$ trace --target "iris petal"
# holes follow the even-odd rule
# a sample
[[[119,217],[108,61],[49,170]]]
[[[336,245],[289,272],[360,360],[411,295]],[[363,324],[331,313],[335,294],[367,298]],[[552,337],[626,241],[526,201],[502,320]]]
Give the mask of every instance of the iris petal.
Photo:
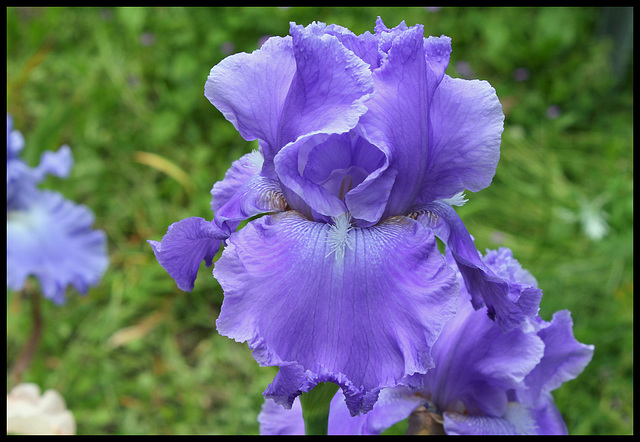
[[[536,288],[523,285],[510,285],[509,280],[495,274],[482,260],[469,233],[461,220],[452,207],[444,203],[437,201],[421,207],[423,211],[418,220],[434,230],[436,234],[449,247],[467,286],[474,308],[479,309],[486,305],[489,315],[498,323],[502,330],[506,332],[518,327],[526,327],[528,319],[536,316],[542,295],[542,291]]]
[[[573,323],[570,312],[566,309],[555,313],[550,323],[541,322],[544,327],[536,333],[545,342],[545,352],[542,361],[525,379],[528,389],[521,393],[534,398],[544,392],[549,392],[557,388],[565,382],[576,378],[590,362],[593,356],[594,346],[581,343],[576,340],[573,333]]]
[[[445,75],[435,92],[431,103],[429,119],[429,156],[419,201],[426,202],[447,198],[466,189],[475,192],[489,186],[495,173],[500,154],[501,135],[503,130],[504,115],[494,88],[485,81],[456,79]]]
[[[223,206],[219,208],[215,215],[215,222],[222,229],[230,234],[236,229],[240,222],[258,214],[281,211],[287,209],[287,204],[278,181],[256,174],[249,178]]]
[[[330,244],[331,225],[309,221],[292,211],[276,216],[267,216],[253,221],[229,238],[229,243],[215,267],[214,274],[226,293],[217,325],[219,333],[241,342],[247,341],[260,365],[280,365],[280,373],[268,389],[276,402],[291,405],[295,397],[318,382],[331,381],[342,386],[351,414],[370,410],[381,388],[396,385],[414,373],[424,373],[434,365],[429,351],[445,323],[454,315],[457,296],[457,281],[438,250],[433,233],[418,223],[404,217],[388,221],[371,228],[353,228],[346,233],[344,255],[333,254]]]
[[[204,259],[206,266],[211,266],[213,258],[217,252],[223,240],[227,238],[228,234],[218,228],[216,224],[199,217],[190,217],[170,225],[167,232],[160,242],[148,240],[158,261],[174,280],[179,288],[184,291],[192,291],[200,264]]]
[[[448,435],[531,435],[540,434],[535,420],[530,410],[520,404],[511,402],[509,405],[503,417],[481,416],[466,415],[448,412],[444,412],[444,429]]]
[[[287,96],[296,67],[291,40],[291,37],[272,37],[263,44],[261,48],[250,54],[240,53],[227,57],[211,69],[205,85],[205,95],[209,100],[235,127],[243,138],[249,141],[256,139],[264,140],[269,146],[265,155],[270,161],[277,151],[276,146],[277,130],[284,103]]]
[[[254,175],[260,172],[263,161],[261,154],[257,150],[244,155],[240,158],[232,163],[232,164],[225,174],[224,179],[215,183],[211,191],[212,198],[211,203],[211,210],[215,213],[232,198],[241,187]]]
[[[373,74],[376,92],[372,99],[367,102],[368,111],[360,120],[365,136],[369,142],[379,147],[389,157],[390,167],[398,171],[383,217],[405,213],[413,202],[419,189],[419,181],[415,178],[423,176],[426,168],[428,135],[427,131],[428,111],[427,73],[423,42],[423,26],[415,26],[409,30],[401,33],[393,40],[387,61],[377,70]]]
[[[21,290],[28,275],[35,275],[40,282],[43,295],[58,304],[65,303],[65,290],[69,284],[84,295],[89,287],[98,283],[108,264],[108,258],[106,252],[106,237],[103,231],[90,229],[94,219],[89,209],[65,199],[59,194],[51,191],[39,191],[33,195],[28,210],[9,211],[7,218],[7,285],[14,290]]]
[[[290,29],[296,62],[296,69],[280,120],[277,145],[281,147],[303,136],[319,133],[344,133],[355,127],[359,118],[367,109],[363,103],[374,93],[373,84],[368,65],[344,47],[336,37],[326,34],[319,35],[313,31],[314,25],[309,25],[307,29],[299,25],[292,24]]]

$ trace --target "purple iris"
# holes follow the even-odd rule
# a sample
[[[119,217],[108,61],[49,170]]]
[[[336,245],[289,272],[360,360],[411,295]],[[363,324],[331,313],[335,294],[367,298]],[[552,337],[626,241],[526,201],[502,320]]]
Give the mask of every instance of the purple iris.
[[[567,311],[556,312],[549,323],[538,317],[528,321],[527,327],[505,333],[482,312],[474,310],[469,302],[470,295],[461,274],[457,273],[461,288],[458,309],[455,318],[448,322],[432,349],[435,366],[425,374],[417,375],[422,386],[416,389],[400,387],[383,390],[372,411],[365,415],[352,417],[346,407],[340,390],[332,400],[328,424],[328,434],[378,434],[423,406],[440,421],[447,435],[502,434],[567,434],[567,429],[550,392],[580,374],[592,358],[594,346],[579,343],[573,336],[571,314]],[[286,410],[267,399],[258,418],[262,434],[304,434],[304,422],[297,402],[291,410]],[[502,248],[496,251],[488,251],[483,260],[496,274],[519,286],[536,287],[536,281],[513,257],[510,249]]]
[[[315,22],[305,27],[291,23],[290,36],[269,38],[258,51],[231,55],[212,68],[205,85],[205,95],[247,140],[258,140],[259,150],[240,157],[211,191],[214,221],[193,217],[174,223],[160,242],[150,241],[157,259],[183,290],[192,290],[201,261],[209,266],[223,241],[227,245],[213,272],[226,294],[217,323],[219,333],[250,345],[259,364],[281,367],[264,395],[289,408],[295,397],[324,381],[341,385],[351,414],[370,411],[381,389],[410,382],[413,375],[425,373],[434,366],[430,350],[445,324],[455,313],[459,288],[454,274],[437,248],[436,235],[450,248],[472,293],[473,308],[484,308],[505,332],[519,327],[537,314],[538,291],[519,291],[487,268],[452,205],[461,205],[463,190],[478,191],[490,185],[497,166],[504,115],[494,89],[486,81],[454,79],[446,75],[452,41],[446,36],[424,38],[422,25],[407,27],[404,22],[389,30],[379,18],[374,32],[357,35],[343,27]],[[249,219],[247,226],[237,231],[240,222]]]
[[[94,219],[90,209],[67,200],[57,192],[39,189],[38,185],[48,173],[63,178],[68,176],[73,163],[70,147],[64,145],[56,153],[48,151],[41,156],[39,165],[34,168],[30,167],[18,156],[24,145],[23,136],[13,128],[12,118],[7,114],[7,287],[13,290],[21,290],[24,286],[28,276],[33,274],[39,280],[43,295],[58,305],[64,304],[66,287],[71,285],[82,294],[86,293],[89,287],[98,283],[107,267],[106,237],[103,231],[90,229]]]

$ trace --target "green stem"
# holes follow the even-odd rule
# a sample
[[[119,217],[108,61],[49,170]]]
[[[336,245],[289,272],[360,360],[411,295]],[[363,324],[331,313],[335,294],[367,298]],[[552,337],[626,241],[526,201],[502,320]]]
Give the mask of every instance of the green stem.
[[[305,426],[305,431],[306,435],[327,435],[327,428],[329,412],[329,407],[331,400],[340,386],[328,382],[319,384],[308,393],[303,393],[300,398]]]

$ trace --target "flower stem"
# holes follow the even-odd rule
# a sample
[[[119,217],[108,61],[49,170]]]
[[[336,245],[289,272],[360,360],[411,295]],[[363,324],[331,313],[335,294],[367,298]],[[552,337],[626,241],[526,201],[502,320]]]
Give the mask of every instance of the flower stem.
[[[36,291],[26,287],[20,294],[29,298],[31,302],[32,326],[32,331],[30,336],[16,360],[11,370],[10,378],[13,384],[15,385],[21,382],[23,372],[30,366],[36,350],[41,334],[43,326],[42,316],[40,307],[41,295]]]
[[[306,435],[327,435],[327,430],[329,411],[329,407],[331,400],[337,391],[339,386],[333,383],[327,382],[318,385],[307,393],[303,393],[300,397],[305,425],[305,431]]]

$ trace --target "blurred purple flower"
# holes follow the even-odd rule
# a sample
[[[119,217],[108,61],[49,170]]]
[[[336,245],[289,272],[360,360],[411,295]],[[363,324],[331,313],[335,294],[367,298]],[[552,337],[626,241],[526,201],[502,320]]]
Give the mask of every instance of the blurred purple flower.
[[[224,41],[220,46],[220,50],[222,54],[227,55],[231,54],[235,49],[235,47],[234,43],[229,41]]]
[[[155,36],[153,33],[145,32],[140,35],[139,40],[141,45],[144,46],[151,46],[156,43],[155,42]]]
[[[466,61],[460,61],[456,62],[455,67],[456,71],[463,77],[467,79],[469,79],[475,77],[475,74],[472,69],[470,64]]]
[[[546,113],[547,117],[550,119],[555,119],[559,117],[562,113],[562,112],[561,108],[557,105],[552,105],[547,108]]]
[[[424,406],[434,414],[440,415],[444,431],[450,435],[468,435],[567,434],[567,429],[550,392],[580,374],[592,359],[594,346],[579,343],[573,336],[571,314],[567,311],[556,312],[549,323],[538,317],[530,321],[526,329],[517,329],[505,333],[483,313],[472,309],[469,301],[470,295],[459,272],[458,279],[461,287],[458,310],[454,319],[448,322],[432,349],[435,367],[425,374],[417,375],[422,385],[417,389],[399,387],[383,390],[372,411],[364,416],[352,417],[348,411],[341,392],[337,393],[331,403],[328,425],[328,434],[372,435],[380,433],[392,425],[406,418],[418,408]],[[296,405],[290,411],[275,406],[267,399],[258,418],[261,434],[286,434],[290,431],[304,434],[304,423],[301,412]],[[515,287],[526,290],[537,290],[535,278],[514,259],[509,249],[501,248],[496,251],[488,251],[483,260],[495,273],[508,280]]]
[[[7,114],[7,287],[13,290],[21,290],[30,274],[38,278],[44,296],[59,305],[64,303],[66,286],[71,285],[82,294],[87,293],[88,287],[98,283],[108,264],[105,233],[99,230],[92,230],[93,216],[89,209],[65,199],[58,193],[37,188],[48,173],[63,178],[69,175],[73,161],[70,149],[66,144],[56,152],[44,152],[37,167],[31,168],[18,156],[24,145],[23,135],[13,129],[12,118]]]
[[[528,80],[530,76],[530,71],[526,68],[521,67],[523,68],[518,68],[514,70],[513,75],[514,79],[519,82],[522,82]]]
[[[514,329],[535,313],[523,298],[510,298],[509,285],[483,264],[470,236],[452,206],[464,204],[463,190],[478,191],[490,185],[497,165],[504,115],[494,89],[486,81],[454,79],[444,74],[451,51],[451,39],[445,36],[424,38],[422,25],[407,27],[404,22],[391,30],[378,18],[374,33],[354,34],[344,27],[314,22],[306,27],[291,23],[290,36],[269,38],[258,51],[232,55],[213,67],[205,85],[205,95],[247,140],[258,140],[260,151],[247,154],[234,162],[222,181],[213,185],[211,206],[216,219],[188,218],[172,225],[161,242],[150,241],[157,259],[183,290],[192,290],[201,260],[210,265],[223,240],[227,246],[213,272],[226,293],[217,325],[219,333],[250,345],[259,364],[281,367],[264,395],[289,408],[298,395],[327,380],[341,386],[352,414],[370,411],[382,388],[398,385],[433,367],[430,349],[446,322],[454,315],[458,285],[436,244],[436,234],[449,246],[473,292],[473,308],[486,308],[504,330]],[[237,232],[239,223],[262,214],[269,214],[250,222]]]

